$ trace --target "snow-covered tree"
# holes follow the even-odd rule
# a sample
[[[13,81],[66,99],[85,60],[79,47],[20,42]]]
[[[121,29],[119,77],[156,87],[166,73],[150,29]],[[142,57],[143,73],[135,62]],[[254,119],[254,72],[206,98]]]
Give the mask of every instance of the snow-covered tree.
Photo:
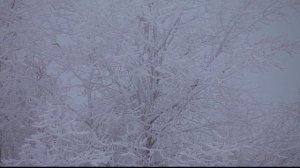
[[[115,1],[29,1],[18,4],[14,0],[11,9],[19,7],[17,15],[26,17],[20,24],[26,27],[23,32],[16,28],[18,47],[6,46],[6,51],[18,49],[27,54],[16,53],[13,66],[19,69],[20,73],[1,71],[6,64],[1,64],[0,79],[28,77],[27,82],[14,86],[14,82],[6,81],[4,88],[5,93],[21,87],[28,93],[24,97],[29,98],[33,97],[42,104],[35,105],[35,112],[38,116],[33,124],[28,125],[31,131],[36,130],[35,134],[27,138],[20,154],[20,159],[9,163],[16,165],[47,166],[81,166],[85,165],[100,166],[210,166],[247,165],[250,158],[263,155],[268,162],[253,158],[256,164],[268,165],[281,164],[298,164],[297,160],[287,154],[277,154],[290,147],[286,147],[281,135],[279,144],[281,150],[272,151],[266,148],[275,149],[277,144],[268,146],[269,138],[276,141],[276,133],[269,133],[268,129],[281,122],[287,123],[290,119],[285,113],[272,113],[259,108],[265,108],[245,91],[241,82],[244,69],[271,66],[279,67],[272,57],[285,53],[294,54],[299,48],[299,43],[284,41],[280,38],[261,35],[266,25],[283,18],[286,9],[300,4],[295,1],[151,1]],[[82,102],[76,102],[70,96],[74,90],[81,91]],[[297,125],[288,125],[282,128],[282,133],[291,128],[296,136]],[[8,33],[14,29],[6,28],[5,37],[15,37],[14,33]],[[266,153],[272,153],[289,160],[282,161]],[[50,65],[56,65],[55,72],[49,73]],[[23,119],[29,116],[22,108]],[[265,146],[266,152],[256,149]],[[4,11],[11,11],[3,4]],[[298,138],[290,137],[289,143]],[[35,16],[29,9],[39,14]],[[33,45],[24,45],[24,41]],[[33,93],[32,88],[39,88]],[[11,100],[5,96],[4,101]],[[17,105],[9,104],[9,108]],[[261,121],[268,118],[268,122]],[[250,155],[244,153],[249,150]]]
[[[42,110],[46,99],[53,95],[54,86],[55,80],[47,75],[47,61],[44,57],[40,56],[28,47],[33,43],[37,35],[32,36],[32,38],[27,39],[28,34],[34,35],[33,34],[28,23],[26,13],[30,9],[26,8],[26,4],[22,2],[10,1],[1,1],[0,8],[1,8],[0,21],[0,40],[0,92],[0,130],[1,138],[0,159],[16,159],[20,150],[20,146],[24,143],[24,139],[32,134],[34,131],[32,124],[36,117],[38,111]]]

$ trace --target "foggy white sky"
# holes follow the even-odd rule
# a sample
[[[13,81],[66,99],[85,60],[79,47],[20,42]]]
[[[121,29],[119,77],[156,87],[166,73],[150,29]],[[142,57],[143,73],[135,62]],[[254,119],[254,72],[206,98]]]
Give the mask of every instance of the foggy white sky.
[[[256,88],[262,100],[271,102],[278,101],[292,102],[300,99],[298,94],[297,96],[297,85],[300,89],[300,55],[297,55],[292,58],[286,55],[283,55],[276,59],[286,69],[282,71],[278,69],[274,68],[268,68],[264,71],[255,72],[249,72],[245,75],[250,84],[249,88],[253,89]],[[288,18],[288,24],[283,22],[274,23],[269,26],[266,30],[266,32],[271,33],[275,35],[281,35],[285,38],[293,40],[300,40],[300,12],[290,11]]]

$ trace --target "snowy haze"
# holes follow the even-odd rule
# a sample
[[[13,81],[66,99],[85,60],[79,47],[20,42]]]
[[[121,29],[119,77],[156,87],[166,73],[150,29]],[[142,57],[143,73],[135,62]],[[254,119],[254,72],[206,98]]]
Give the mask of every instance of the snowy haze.
[[[171,1],[163,0],[41,0],[0,0],[0,166],[7,166],[300,166],[300,30],[300,3],[296,0],[251,0],[247,1],[231,0],[226,1],[216,0]]]
[[[283,70],[279,70],[275,68],[268,69],[263,72],[255,73],[250,74],[248,78],[249,82],[260,86],[260,93],[265,96],[264,101],[296,101],[300,99],[299,95],[299,91],[297,89],[300,85],[300,57],[296,55],[292,57],[287,56],[283,54],[283,57],[277,59],[282,65]],[[289,11],[288,15],[287,22],[280,21],[274,24],[270,24],[266,30],[269,34],[280,34],[284,36],[284,38],[291,40],[300,40],[300,18],[299,20],[300,13],[296,11]]]

